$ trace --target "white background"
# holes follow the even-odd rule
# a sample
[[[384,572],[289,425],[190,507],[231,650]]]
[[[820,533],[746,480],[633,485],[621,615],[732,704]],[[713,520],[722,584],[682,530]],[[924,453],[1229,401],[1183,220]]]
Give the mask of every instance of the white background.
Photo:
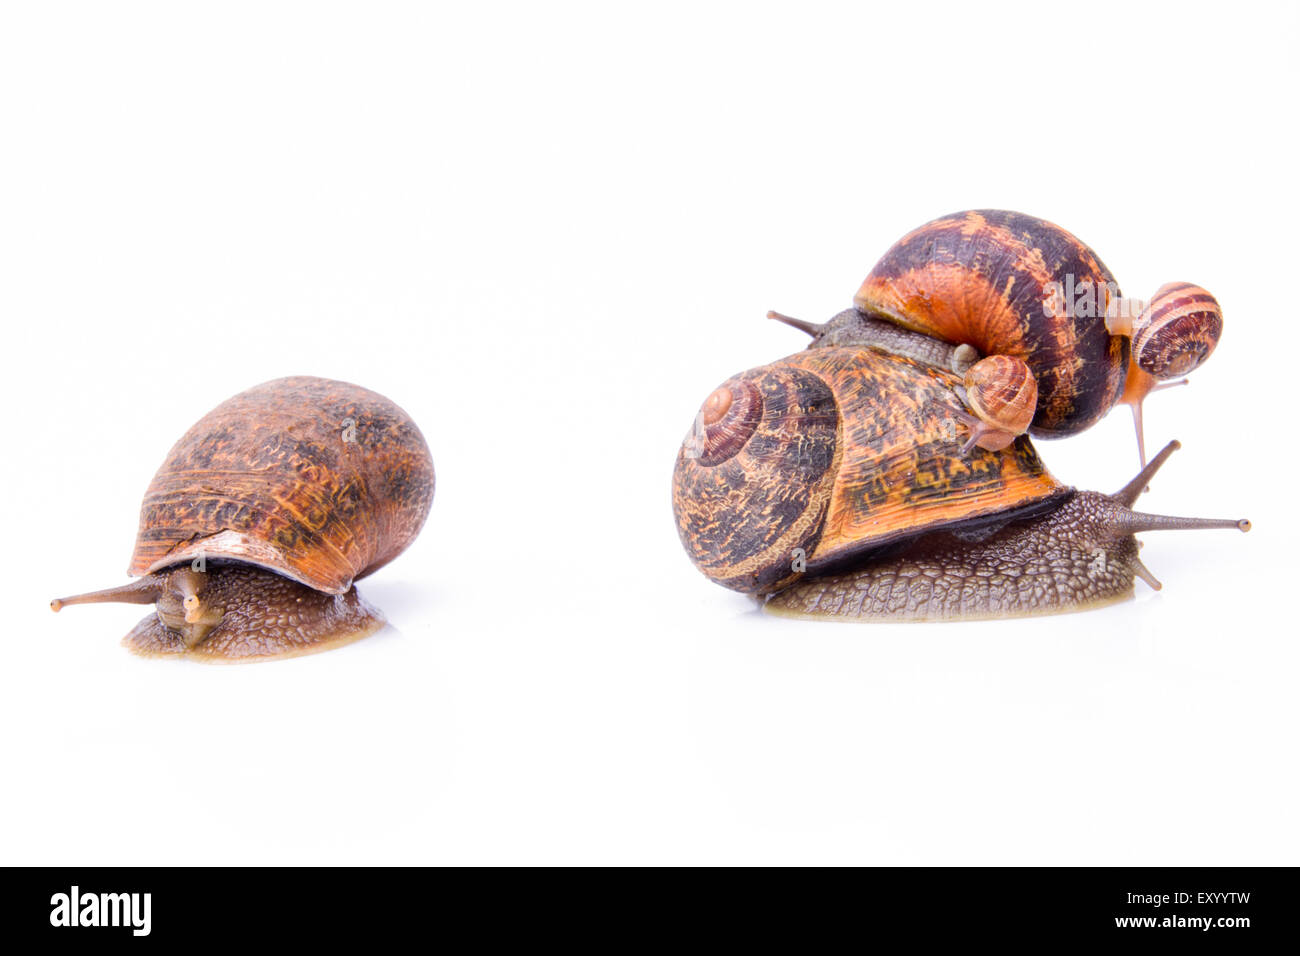
[[[48,864],[433,863],[1297,864],[1295,446],[1297,7],[1244,4],[955,6],[658,3],[637,9],[597,5],[6,5],[0,23],[0,313],[3,317],[3,656],[0,660],[0,862]],[[802,348],[801,335],[762,318],[769,307],[821,319],[845,307],[873,261],[905,231],[944,212],[986,206],[1019,209],[1061,223],[1095,247],[1132,296],[1187,278],[1218,294],[1228,323],[1219,350],[1188,387],[1148,402],[1148,443],[1184,442],[1143,503],[1148,510],[1253,519],[1255,531],[1148,534],[1144,558],[1166,587],[1103,611],[1009,623],[839,626],[768,618],[696,572],[678,545],[668,497],[672,460],[700,401],[726,376]],[[361,586],[394,627],[359,644],[320,656],[238,668],[137,660],[116,643],[143,612],[127,605],[48,611],[50,597],[124,582],[140,496],[171,442],[213,405],[245,387],[289,373],[347,378],[393,397],[422,425],[438,467],[437,499],[426,530],[406,555]],[[1038,447],[1062,481],[1112,492],[1137,468],[1124,408],[1083,437]]]

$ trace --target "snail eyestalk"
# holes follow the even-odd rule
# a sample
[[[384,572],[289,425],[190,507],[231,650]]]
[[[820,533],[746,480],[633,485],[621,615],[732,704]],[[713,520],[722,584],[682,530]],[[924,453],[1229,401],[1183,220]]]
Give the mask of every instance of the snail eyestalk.
[[[69,605],[103,603],[151,604],[156,602],[162,591],[161,583],[152,575],[122,586],[55,599],[50,602],[51,609],[56,612]]]
[[[1118,529],[1130,534],[1156,530],[1181,530],[1236,529],[1247,533],[1251,528],[1251,522],[1246,519],[1208,519],[1159,515],[1129,511],[1117,523]]]
[[[808,321],[791,317],[775,311],[770,311],[766,314],[768,319],[781,322],[806,333],[811,337],[816,338],[824,328],[823,324]]]
[[[1243,532],[1250,531],[1251,523],[1245,519],[1212,519],[1190,518],[1147,514],[1130,510],[1132,506],[1147,487],[1149,481],[1174,452],[1181,447],[1177,440],[1170,442],[1129,482],[1111,497],[1120,507],[1115,510],[1109,524],[1116,533],[1128,535],[1155,530],[1190,530],[1235,528]],[[1134,554],[1128,560],[1134,574],[1154,590],[1160,590],[1162,585]]]
[[[1135,504],[1138,498],[1148,487],[1150,480],[1174,452],[1181,448],[1181,443],[1173,439],[1151,460],[1150,464],[1145,464],[1139,474],[1112,496],[1123,505],[1130,508]]]

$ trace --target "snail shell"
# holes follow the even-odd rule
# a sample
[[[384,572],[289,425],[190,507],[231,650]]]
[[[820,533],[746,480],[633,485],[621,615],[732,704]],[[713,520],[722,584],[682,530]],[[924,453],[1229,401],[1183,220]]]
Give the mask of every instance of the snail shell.
[[[673,482],[674,512],[680,537],[693,562],[714,581],[735,590],[762,593],[778,590],[800,576],[932,530],[974,528],[1047,505],[1069,491],[1049,475],[1027,439],[1021,438],[1001,450],[962,453],[958,422],[965,413],[956,374],[873,348],[823,348],[806,351],[732,377],[710,396],[678,453]]]
[[[1104,320],[1119,289],[1113,275],[1091,248],[1060,227],[1032,216],[1001,210],[971,210],[936,219],[907,234],[887,251],[864,281],[854,300],[859,311],[954,344],[974,346],[983,356],[1006,355],[1024,360],[1037,381],[1037,403],[1030,433],[1044,437],[1059,437],[1080,432],[1101,418],[1122,395],[1129,356],[1129,340],[1109,332]],[[1063,289],[1092,290],[1090,296],[1061,294]]]
[[[264,383],[226,400],[198,421],[174,445],[146,491],[141,508],[139,530],[128,573],[141,576],[198,557],[227,558],[262,567],[321,591],[338,595],[401,553],[417,535],[430,510],[435,482],[431,455],[419,430],[403,410],[383,396],[356,385],[315,377],[288,377]]]
[[[433,465],[422,434],[404,411],[381,395],[348,383],[309,377],[292,377],[265,383],[227,400],[199,420],[173,447],[145,493],[130,573],[140,577],[126,585],[52,600],[54,612],[68,605],[112,602],[155,605],[154,613],[141,620],[122,642],[131,652],[146,656],[181,656],[221,662],[262,660],[316,652],[356,640],[384,626],[384,615],[362,599],[351,584],[399,555],[420,531],[430,508],[434,489]]]
[[[964,386],[967,402],[975,414],[976,421],[967,421],[972,428],[969,444],[996,451],[1028,430],[1036,410],[1037,386],[1034,376],[1024,361],[1005,355],[993,355],[975,362],[965,373]]]
[[[1168,380],[1186,375],[1201,365],[1214,350],[1222,331],[1222,312],[1216,299],[1204,289],[1191,283],[1166,283],[1159,289],[1133,326],[1132,350],[1135,364],[1157,380]]]

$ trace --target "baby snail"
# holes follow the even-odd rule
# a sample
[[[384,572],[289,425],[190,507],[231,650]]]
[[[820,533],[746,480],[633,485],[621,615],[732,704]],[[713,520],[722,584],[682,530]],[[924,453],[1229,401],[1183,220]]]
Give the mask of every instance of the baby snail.
[[[695,566],[719,585],[758,596],[768,611],[816,618],[956,619],[1064,612],[1112,602],[1130,595],[1138,576],[1155,589],[1160,585],[1139,560],[1135,533],[1159,529],[1250,528],[1247,521],[1155,516],[1131,510],[1148,480],[1178,445],[1172,442],[1121,490],[1112,495],[1067,488],[1046,471],[1028,437],[1022,435],[1000,448],[962,450],[956,434],[965,411],[961,377],[951,369],[956,347],[938,343],[928,363],[876,348],[828,346],[805,351],[734,376],[707,397],[677,456],[673,479],[673,509],[680,538]]]
[[[383,396],[352,384],[315,377],[289,377],[256,386],[225,401],[199,420],[172,448],[143,497],[136,546],[127,572],[139,579],[124,586],[51,601],[53,611],[72,604],[114,602],[157,605],[122,641],[130,651],[144,656],[183,655],[206,661],[237,662],[301,655],[342,645],[373,633],[385,624],[384,616],[360,597],[353,583],[395,559],[412,542],[425,522],[434,494],[433,462],[420,430],[403,410]]]
[[[1132,408],[1142,465],[1146,463],[1141,407],[1150,392],[1179,383],[1211,355],[1222,331],[1222,314],[1216,299],[1203,289],[1185,282],[1163,285],[1148,304],[1121,296],[1115,278],[1091,248],[1057,225],[1024,214],[1000,210],[970,210],[935,219],[901,238],[869,272],[849,309],[822,325],[769,314],[814,336],[810,347],[874,345],[928,361],[932,347],[914,333],[962,347],[953,354],[951,370],[964,374],[970,412],[962,420],[969,428],[967,445],[996,451],[1024,432],[1046,439],[1071,435],[1090,427],[1119,402]],[[1034,403],[1032,417],[1025,416],[1026,402]],[[981,367],[998,356],[1004,357],[996,366]]]

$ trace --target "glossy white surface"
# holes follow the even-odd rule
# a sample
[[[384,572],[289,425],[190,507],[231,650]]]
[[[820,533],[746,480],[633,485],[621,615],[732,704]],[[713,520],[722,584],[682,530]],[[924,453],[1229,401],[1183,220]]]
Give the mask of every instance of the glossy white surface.
[[[932,9],[657,4],[635,13],[595,5],[470,11],[228,7],[202,15],[162,5],[5,8],[0,23],[0,313],[4,318],[4,657],[0,669],[0,855],[7,864],[465,862],[1295,864],[1297,707],[1294,333],[1296,8],[1042,9],[982,5]],[[1107,610],[1026,622],[842,627],[765,618],[694,571],[678,545],[668,502],[671,461],[699,403],[728,375],[802,348],[798,333],[762,318],[769,308],[821,319],[848,305],[867,268],[901,234],[938,214],[978,206],[1017,208],[1061,223],[1095,247],[1132,296],[1187,278],[1219,296],[1228,323],[1220,348],[1191,384],[1147,403],[1148,445],[1184,441],[1142,505],[1153,511],[1252,518],[1254,531],[1150,534],[1142,557],[1166,587]],[[210,407],[248,385],[296,372],[350,379],[394,398],[423,426],[439,472],[432,518],[412,550],[361,586],[395,626],[368,641],[317,657],[234,668],[136,660],[116,645],[141,607],[46,608],[51,597],[123,582],[142,492],[173,440]],[[1038,447],[1063,481],[1114,491],[1137,469],[1126,410],[1084,436]]]

